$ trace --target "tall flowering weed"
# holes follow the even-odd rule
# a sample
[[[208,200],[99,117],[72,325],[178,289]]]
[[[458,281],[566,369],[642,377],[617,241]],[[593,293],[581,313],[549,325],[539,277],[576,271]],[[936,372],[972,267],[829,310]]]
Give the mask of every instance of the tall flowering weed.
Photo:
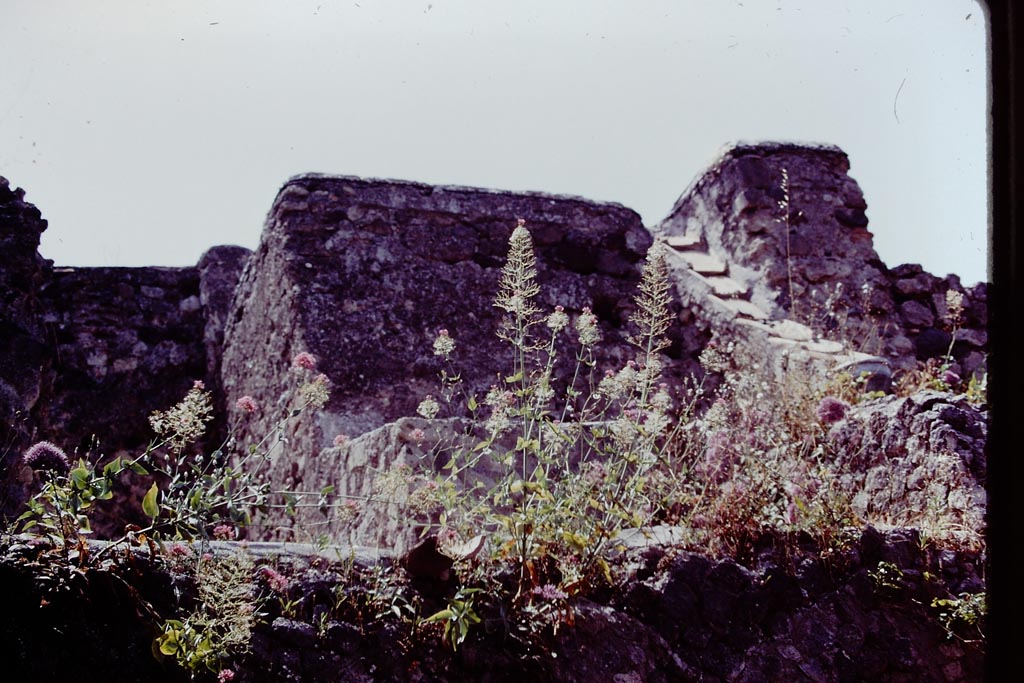
[[[513,230],[493,305],[504,313],[496,334],[507,348],[506,367],[496,375],[501,379],[482,396],[467,399],[478,441],[438,444],[435,455],[443,464],[442,472],[431,481],[400,489],[412,514],[420,516],[429,529],[467,539],[484,533],[494,559],[510,561],[515,568],[514,604],[534,610],[538,595],[566,595],[578,592],[588,583],[609,576],[604,552],[622,528],[647,524],[658,506],[649,496],[648,478],[661,463],[663,446],[672,427],[672,402],[667,387],[661,383],[662,353],[667,346],[671,296],[664,251],[657,244],[648,253],[638,291],[629,342],[636,347],[635,356],[626,365],[596,381],[597,346],[601,339],[598,317],[587,307],[574,313],[559,305],[546,312],[538,302],[537,266],[531,237],[523,220]],[[450,362],[458,345],[445,329],[434,343],[434,353]],[[558,373],[559,351],[576,342],[571,373]],[[427,395],[416,412],[429,419],[441,412],[436,398]],[[380,490],[394,486],[391,472]],[[441,383],[452,376],[446,368]]]

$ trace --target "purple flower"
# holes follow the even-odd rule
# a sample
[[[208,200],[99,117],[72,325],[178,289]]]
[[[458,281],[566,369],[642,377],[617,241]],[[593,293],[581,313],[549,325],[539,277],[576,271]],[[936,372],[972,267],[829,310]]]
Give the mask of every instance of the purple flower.
[[[942,379],[943,383],[950,387],[954,387],[958,386],[961,382],[961,377],[955,372],[951,370],[947,369],[942,375]]]
[[[843,419],[850,407],[848,403],[832,396],[827,396],[822,398],[817,407],[816,412],[817,417],[823,424],[830,425]]]
[[[70,463],[64,451],[54,444],[48,441],[41,441],[30,447],[23,455],[23,462],[34,470],[48,470],[60,474],[66,474],[70,468]]]

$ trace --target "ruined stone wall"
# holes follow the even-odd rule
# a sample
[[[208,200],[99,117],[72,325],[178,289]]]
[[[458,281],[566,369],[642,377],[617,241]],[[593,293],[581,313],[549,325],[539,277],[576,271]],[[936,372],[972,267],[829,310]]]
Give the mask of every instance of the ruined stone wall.
[[[846,154],[837,147],[773,143],[731,145],[690,185],[655,232],[690,239],[726,264],[730,276],[750,289],[750,300],[774,318],[788,318],[806,324],[823,337],[844,341],[858,351],[881,355],[896,369],[910,369],[919,360],[945,355],[949,342],[949,326],[943,317],[946,288],[963,293],[967,319],[954,352],[962,376],[983,370],[986,345],[986,284],[965,290],[953,276],[944,280],[922,272],[919,266],[902,266],[889,270],[874,251],[868,225],[867,204],[856,181],[848,175],[850,165]]]
[[[750,565],[655,545],[632,548],[615,570],[621,578],[614,587],[587,598],[569,598],[573,620],[525,652],[507,617],[478,595],[475,608],[482,620],[455,652],[429,637],[407,638],[408,626],[386,616],[356,622],[337,609],[339,592],[352,600],[361,583],[353,580],[352,563],[367,567],[365,560],[323,554],[294,555],[277,548],[271,562],[248,546],[255,560],[290,575],[287,613],[276,596],[264,602],[246,651],[230,662],[237,681],[298,681],[379,683],[549,681],[553,683],[613,682],[704,683],[785,681],[909,683],[973,683],[985,680],[985,644],[947,635],[929,605],[934,598],[982,590],[982,564],[976,554],[937,550],[911,530],[899,529],[883,533],[868,528],[823,558],[808,548],[795,555],[775,551],[768,543]],[[0,580],[7,589],[4,610],[0,610],[0,642],[4,642],[9,680],[143,681],[183,683],[190,676],[170,658],[158,662],[149,648],[160,618],[179,617],[183,595],[191,595],[190,582],[137,554],[134,562],[120,565],[125,581],[110,569],[84,571],[74,590],[52,591],[32,569],[33,547],[22,545],[0,552]],[[883,585],[875,576],[882,561],[895,570],[898,583]]]
[[[3,285],[0,312],[0,447],[4,456],[0,513],[17,508],[25,494],[13,462],[32,441],[47,439],[71,453],[100,459],[123,450],[138,452],[154,437],[147,416],[178,402],[197,379],[218,390],[221,334],[237,278],[249,250],[231,247],[212,248],[195,268],[53,268],[36,253],[40,236],[46,225],[35,207],[23,201],[23,191],[10,191],[7,181],[0,178],[0,281]],[[210,432],[211,444],[224,436],[222,413]]]
[[[666,371],[671,384],[701,372],[695,358],[713,334],[738,339],[779,369],[799,358],[828,366],[867,369],[888,384],[889,373],[944,354],[953,338],[945,317],[947,288],[964,294],[964,319],[952,347],[959,375],[983,372],[987,347],[986,284],[964,289],[955,276],[937,278],[910,264],[887,269],[872,248],[865,201],[839,148],[770,143],[729,147],[685,192],[666,219],[649,231],[627,207],[575,198],[314,175],[295,177],[284,186],[271,208],[258,251],[216,246],[194,268],[54,269],[36,251],[45,222],[20,191],[0,182],[0,430],[5,453],[18,453],[32,439],[48,438],[69,449],[88,449],[95,434],[102,452],[143,447],[149,438],[147,414],[172,405],[197,378],[214,391],[218,409],[210,443],[226,436],[228,421],[243,424],[239,439],[258,439],[274,431],[279,417],[296,407],[290,361],[299,351],[313,352],[332,385],[332,401],[312,419],[293,420],[276,436],[274,486],[318,486],[309,477],[341,462],[312,464],[337,435],[357,436],[413,413],[426,394],[437,394],[442,361],[432,353],[432,341],[442,327],[456,340],[455,366],[466,392],[441,417],[458,414],[469,392],[481,395],[509,369],[507,348],[496,340],[501,314],[492,304],[510,234],[518,219],[524,219],[536,243],[542,309],[562,305],[574,320],[588,306],[598,316],[605,339],[597,372],[621,366],[634,356],[625,339],[642,260],[654,237],[673,245],[671,268],[677,300]],[[256,396],[260,411],[244,418],[232,405],[242,395]],[[565,382],[574,352],[566,333],[557,375]]]
[[[314,354],[332,386],[331,402],[314,419],[288,422],[274,457],[272,480],[281,485],[310,489],[325,484],[306,479],[316,470],[331,468],[320,461],[336,435],[356,436],[415,413],[417,405],[428,393],[441,399],[439,374],[443,369],[461,376],[461,391],[450,406],[443,406],[441,416],[465,414],[468,395],[481,401],[488,388],[513,373],[511,348],[497,338],[502,312],[493,305],[510,236],[519,218],[525,221],[533,237],[537,259],[538,304],[544,314],[561,305],[573,321],[588,307],[597,317],[603,333],[596,380],[606,368],[621,368],[638,351],[625,341],[641,264],[652,239],[635,213],[623,207],[572,198],[344,177],[302,176],[291,180],[281,191],[269,215],[261,243],[241,281],[226,334],[222,371],[229,404],[245,394],[258,397],[262,410],[253,416],[233,414],[242,424],[240,439],[258,439],[272,430],[278,417],[297,407],[289,361],[300,351]],[[557,395],[575,368],[571,327],[559,337],[560,361],[554,370]],[[431,346],[442,327],[457,342],[452,367],[446,368]],[[699,339],[677,335],[669,356],[686,359],[700,350]],[[677,365],[668,374],[680,378],[683,366]]]
[[[33,413],[36,430],[68,449],[90,450],[95,437],[101,452],[113,446],[145,444],[153,435],[146,419],[154,407],[167,407],[177,402],[193,383],[206,377],[206,359],[202,345],[203,319],[198,293],[199,280],[196,268],[57,268],[39,293],[46,342],[51,353],[45,399]]]
[[[19,443],[27,436],[26,414],[38,400],[42,379],[41,372],[45,351],[39,339],[41,331],[36,293],[40,285],[48,275],[50,264],[38,255],[37,250],[40,236],[47,226],[36,206],[24,201],[24,192],[21,188],[12,190],[7,180],[0,176],[0,431],[0,449],[15,441]]]
[[[965,379],[973,375],[981,376],[987,371],[988,319],[987,283],[979,283],[965,289],[956,275],[947,275],[944,279],[926,272],[918,264],[903,264],[888,270],[890,289],[895,306],[890,312],[914,344],[914,357],[919,360],[943,357],[951,348],[955,363],[952,369]],[[953,330],[949,320],[946,294],[950,290],[963,295],[963,321],[959,329]]]

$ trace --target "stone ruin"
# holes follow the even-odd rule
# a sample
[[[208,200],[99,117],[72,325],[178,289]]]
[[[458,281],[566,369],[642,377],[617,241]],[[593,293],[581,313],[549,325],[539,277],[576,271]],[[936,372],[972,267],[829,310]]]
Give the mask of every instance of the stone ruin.
[[[350,448],[333,447],[334,436],[358,437],[412,415],[423,396],[436,391],[439,363],[430,346],[441,327],[458,342],[458,363],[467,390],[485,392],[501,350],[494,335],[499,317],[492,303],[509,236],[518,219],[525,220],[535,241],[543,306],[561,305],[573,317],[587,307],[598,317],[603,335],[601,368],[619,367],[631,357],[625,329],[645,252],[656,238],[668,244],[678,323],[671,328],[665,375],[673,385],[702,371],[696,359],[712,336],[742,344],[780,373],[797,363],[869,373],[876,388],[887,389],[892,373],[945,353],[952,339],[944,320],[947,289],[964,295],[965,321],[952,348],[960,376],[983,373],[987,348],[986,283],[965,289],[954,274],[941,279],[912,264],[887,268],[872,248],[864,197],[849,171],[848,157],[836,147],[765,143],[732,145],[687,189],[661,224],[644,227],[638,214],[620,205],[570,197],[319,175],[301,175],[286,182],[271,207],[258,249],[215,246],[192,268],[57,268],[36,252],[46,222],[21,191],[0,178],[0,425],[8,507],[20,500],[11,464],[31,441],[46,438],[72,451],[111,454],[144,448],[151,438],[147,415],[176,403],[197,378],[214,392],[218,411],[207,445],[218,445],[239,417],[233,403],[242,395],[253,395],[262,407],[236,434],[240,439],[265,434],[288,406],[290,359],[300,350],[315,354],[333,389],[326,409],[291,428],[273,463],[272,485],[311,488],[333,483],[352,493],[366,486]],[[391,425],[393,446],[401,447],[404,427]]]
[[[423,396],[437,391],[440,366],[431,344],[442,327],[457,341],[457,366],[468,391],[486,392],[503,350],[495,338],[499,316],[492,304],[511,231],[524,219],[535,241],[542,306],[561,305],[573,318],[590,307],[603,334],[598,371],[619,367],[635,355],[624,339],[644,255],[655,239],[667,244],[675,304],[664,376],[674,388],[703,373],[698,357],[712,340],[734,343],[780,379],[798,366],[816,373],[867,372],[873,389],[888,391],[895,376],[952,349],[953,370],[963,377],[985,373],[987,346],[987,284],[964,288],[956,276],[937,277],[912,264],[887,267],[873,250],[864,199],[843,152],[836,147],[765,143],[732,145],[684,192],[664,221],[648,227],[627,207],[570,197],[319,175],[301,175],[286,182],[271,207],[258,249],[214,246],[191,268],[57,268],[36,251],[46,222],[21,191],[0,180],[0,515],[21,508],[28,491],[19,453],[40,438],[93,457],[140,452],[152,438],[147,416],[178,402],[197,379],[212,391],[217,408],[204,448],[217,448],[232,432],[240,444],[273,432],[276,418],[294,407],[291,359],[299,352],[312,352],[332,385],[331,401],[311,419],[293,420],[277,437],[269,475],[271,487],[314,490],[332,484],[341,495],[368,495],[375,475],[395,464],[420,464],[424,451],[410,433],[429,424],[413,414]],[[924,596],[926,565],[955,590],[983,590],[977,559],[939,553],[937,569],[922,563],[913,517],[904,517],[884,537],[869,527],[850,551],[849,573],[829,579],[823,564],[802,562],[793,577],[769,567],[769,580],[738,563],[650,547],[631,550],[646,564],[616,604],[579,603],[577,627],[560,637],[555,680],[595,680],[614,670],[616,680],[844,680],[842,672],[860,671],[869,680],[978,680],[981,660],[971,648],[937,641],[934,625],[873,598],[866,578],[879,561],[893,562]],[[858,419],[839,422],[828,436],[864,475],[849,483],[858,514],[875,516],[939,505],[964,524],[979,525],[984,514],[986,416],[955,395],[925,391],[906,398],[891,396],[853,407]],[[365,645],[338,625],[323,641],[308,623],[278,619],[255,639],[251,679],[371,680],[403,657],[392,642]],[[110,657],[101,654],[148,637],[128,616],[123,637],[110,639],[80,623],[90,647],[68,658],[69,666],[128,667],[156,681],[146,643]],[[336,540],[402,551],[415,539],[395,507],[363,515],[354,528],[325,528]],[[272,513],[260,519],[252,538],[290,539],[313,519]],[[463,655],[466,681],[522,665],[497,649],[473,664]],[[31,581],[0,564],[20,601],[11,615],[39,612]],[[119,516],[96,525],[98,535],[115,535],[138,513],[138,492],[126,491]],[[0,624],[5,640],[52,657],[14,616]],[[945,322],[947,290],[964,295],[964,322],[954,341]],[[936,490],[931,472],[951,467],[962,485]],[[243,395],[255,396],[260,411],[243,417],[234,402]],[[385,680],[412,680],[403,669]],[[592,645],[595,656],[573,656]],[[441,417],[460,419],[454,408]]]

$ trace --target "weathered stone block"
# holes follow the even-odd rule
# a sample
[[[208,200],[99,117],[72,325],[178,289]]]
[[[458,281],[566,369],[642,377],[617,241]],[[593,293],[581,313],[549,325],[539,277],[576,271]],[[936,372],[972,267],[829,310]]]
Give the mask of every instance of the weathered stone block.
[[[930,308],[914,300],[910,300],[900,304],[900,312],[907,325],[914,327],[929,327],[935,323],[935,316]]]
[[[510,346],[496,338],[503,313],[492,304],[516,219],[523,219],[534,238],[537,259],[538,305],[547,312],[560,304],[573,319],[589,306],[598,318],[604,338],[599,350],[602,368],[622,366],[637,350],[625,342],[640,265],[652,240],[635,213],[616,204],[601,204],[580,199],[341,177],[302,176],[288,182],[271,212],[260,245],[243,274],[225,337],[223,379],[229,406],[242,395],[254,395],[266,409],[242,429],[241,439],[258,439],[272,428],[272,416],[294,405],[287,396],[289,360],[301,350],[314,354],[332,385],[332,399],[316,419],[291,427],[271,477],[284,482],[296,460],[314,456],[340,433],[355,436],[413,413],[426,394],[438,395],[442,360],[432,353],[432,342],[443,327],[456,342],[453,371],[460,374],[464,394],[481,396],[503,374],[512,375]],[[556,392],[573,372],[574,347],[568,330],[559,337],[560,360],[555,369]],[[281,211],[282,197],[295,197],[297,187],[306,193],[309,211]],[[440,416],[465,413],[464,395]]]

